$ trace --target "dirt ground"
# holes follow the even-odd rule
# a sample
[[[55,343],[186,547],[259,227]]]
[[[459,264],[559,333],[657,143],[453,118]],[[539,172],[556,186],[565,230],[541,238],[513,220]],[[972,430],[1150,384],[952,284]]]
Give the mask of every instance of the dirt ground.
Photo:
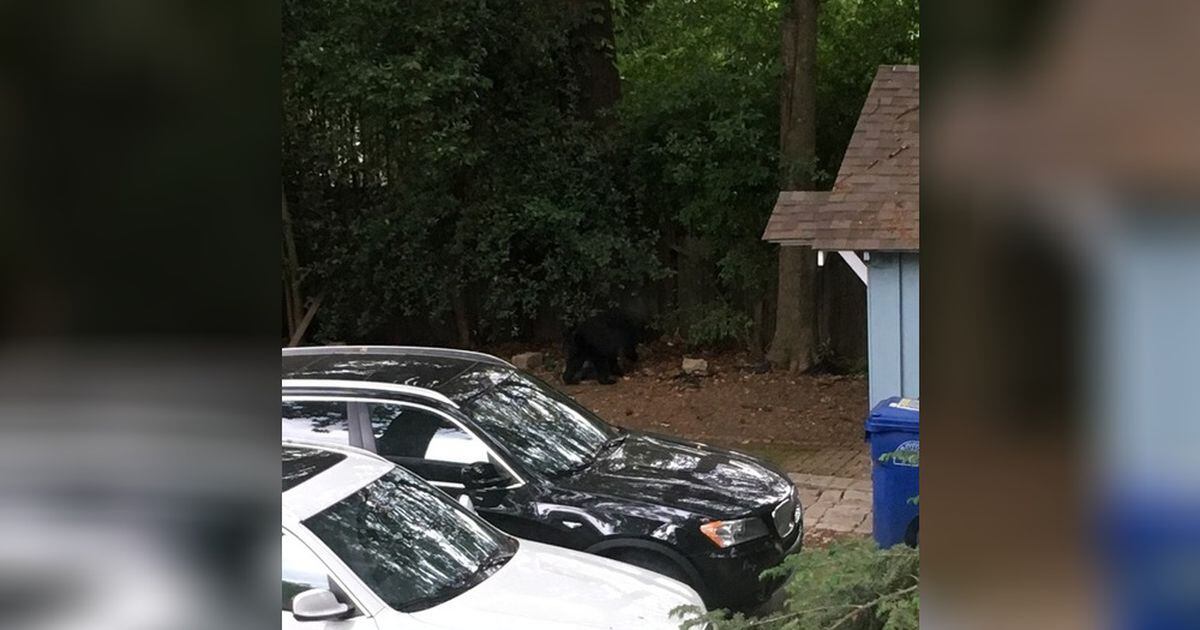
[[[863,422],[867,409],[867,385],[862,375],[795,375],[784,372],[763,371],[762,367],[752,365],[745,352],[688,352],[685,356],[707,360],[710,375],[699,377],[682,374],[681,361],[685,354],[682,348],[662,342],[640,350],[641,360],[617,384],[605,386],[589,380],[574,386],[563,385],[560,376],[563,360],[560,348],[507,345],[488,350],[506,359],[525,350],[545,353],[545,365],[533,372],[579,400],[612,424],[683,437],[747,452],[770,459],[786,471],[869,479],[869,458],[863,438]]]

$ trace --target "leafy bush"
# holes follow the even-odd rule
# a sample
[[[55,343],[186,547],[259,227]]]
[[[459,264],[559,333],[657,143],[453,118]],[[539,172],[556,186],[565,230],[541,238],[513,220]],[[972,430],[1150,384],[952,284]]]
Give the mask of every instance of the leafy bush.
[[[681,629],[704,628],[707,623],[714,630],[740,630],[752,628],[759,630],[911,630],[919,627],[919,556],[916,550],[902,545],[881,551],[869,540],[854,540],[835,543],[824,549],[807,550],[789,557],[780,566],[766,572],[763,577],[790,575],[784,586],[786,598],[781,609],[760,618],[719,610],[700,616],[691,607],[681,607],[674,612],[684,618]]]
[[[723,303],[717,304],[684,314],[686,344],[691,348],[720,346],[726,344],[743,343],[751,328],[752,321],[744,312]]]
[[[479,338],[505,338],[549,313],[566,322],[653,284],[673,262],[670,252],[685,238],[703,241],[707,279],[699,297],[720,307],[708,315],[676,314],[691,342],[740,338],[749,314],[764,307],[774,273],[774,248],[759,239],[778,191],[779,2],[758,0],[613,0],[622,96],[614,111],[596,120],[580,105],[592,79],[575,56],[582,43],[572,39],[605,3],[578,3],[582,11],[564,11],[562,4],[500,0],[283,0],[282,12],[282,173],[306,291],[323,296],[315,337],[365,341],[403,318],[427,320],[431,327],[446,327],[453,309],[464,313]],[[877,64],[916,60],[917,0],[825,0],[822,4],[818,56],[818,169],[835,172]]]
[[[719,312],[704,318],[681,312],[682,331],[693,345],[709,339],[747,339],[729,324],[748,322],[772,287],[776,248],[760,239],[779,191],[779,27],[784,3],[758,0],[628,0],[613,2],[618,15],[617,47],[624,94],[618,109],[634,166],[632,201],[668,241],[683,234],[701,240],[713,254],[716,271],[712,283]],[[916,62],[918,51],[918,0],[823,0],[818,17],[816,163],[793,167],[813,170],[820,187],[830,187],[879,64]],[[729,308],[740,312],[741,318],[728,317]]]
[[[825,373],[843,375],[852,375],[865,376],[867,372],[867,363],[865,357],[846,358],[838,354],[829,340],[824,340],[818,344],[815,355],[815,362],[811,372],[818,373]]]
[[[779,4],[754,0],[666,0],[618,3],[618,57],[623,83],[623,98],[618,108],[633,163],[633,203],[654,223],[670,246],[687,237],[699,239],[711,253],[713,301],[712,314],[680,313],[681,331],[692,345],[746,338],[742,328],[755,302],[764,298],[773,274],[773,247],[760,238],[778,192],[778,110],[777,105]]]
[[[656,277],[654,234],[630,200],[626,157],[608,127],[580,111],[580,77],[569,36],[579,18],[555,6],[499,0],[360,0],[284,0],[283,9],[283,178],[308,286],[325,293],[316,336],[349,340],[370,338],[385,325],[407,315],[443,322],[452,309],[466,313],[471,328],[500,338],[547,311],[565,320],[605,304]]]

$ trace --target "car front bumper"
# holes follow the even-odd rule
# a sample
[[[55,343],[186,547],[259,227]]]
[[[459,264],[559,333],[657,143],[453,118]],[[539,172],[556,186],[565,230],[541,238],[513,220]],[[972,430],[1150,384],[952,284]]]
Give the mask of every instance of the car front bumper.
[[[768,600],[785,581],[786,577],[778,577],[766,580],[760,579],[762,572],[779,564],[785,557],[801,551],[803,540],[803,525],[799,522],[792,534],[787,539],[769,538],[752,541],[728,548],[694,555],[689,558],[699,574],[704,588],[699,589],[708,608],[747,609]]]

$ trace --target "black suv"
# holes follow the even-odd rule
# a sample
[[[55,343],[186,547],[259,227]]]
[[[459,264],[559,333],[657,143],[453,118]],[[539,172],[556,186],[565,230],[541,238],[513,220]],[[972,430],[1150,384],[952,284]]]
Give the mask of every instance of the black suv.
[[[512,535],[615,558],[674,577],[697,589],[709,607],[747,607],[768,598],[780,581],[761,582],[759,574],[802,546],[802,512],[793,484],[770,464],[740,453],[609,425],[559,390],[491,355],[447,349],[372,346],[295,348],[283,350],[282,436],[357,446],[377,453],[413,471],[453,495],[468,494],[480,516]]]

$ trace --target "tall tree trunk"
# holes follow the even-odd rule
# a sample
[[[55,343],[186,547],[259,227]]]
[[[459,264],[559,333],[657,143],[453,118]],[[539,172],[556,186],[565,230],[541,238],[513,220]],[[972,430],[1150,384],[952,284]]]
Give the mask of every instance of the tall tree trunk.
[[[452,306],[458,337],[458,343],[461,348],[468,348],[472,347],[472,339],[470,318],[465,298],[464,298],[462,289],[458,289],[454,294],[452,300]]]
[[[287,310],[288,334],[289,340],[295,335],[304,317],[304,306],[301,296],[298,259],[295,245],[293,227],[284,190],[281,186],[282,223],[284,242],[284,278],[285,306]]]
[[[620,78],[616,65],[613,14],[611,0],[565,0],[576,25],[572,32],[574,65],[578,75],[579,85],[580,112],[586,117],[593,118],[614,106],[621,96]]]
[[[775,334],[766,358],[774,365],[795,372],[805,371],[812,366],[814,350],[814,314],[813,285],[815,261],[811,248],[790,246],[779,249],[779,279]]]
[[[817,29],[817,0],[791,0],[790,5],[785,8],[781,23],[781,59],[784,72],[781,80],[780,101],[781,190],[803,190],[812,188],[812,173],[815,155],[815,65]],[[775,332],[767,357],[773,364],[791,371],[804,371],[811,367],[813,361],[815,316],[814,281],[816,271],[815,258],[812,248],[799,246],[780,247],[778,294]]]

